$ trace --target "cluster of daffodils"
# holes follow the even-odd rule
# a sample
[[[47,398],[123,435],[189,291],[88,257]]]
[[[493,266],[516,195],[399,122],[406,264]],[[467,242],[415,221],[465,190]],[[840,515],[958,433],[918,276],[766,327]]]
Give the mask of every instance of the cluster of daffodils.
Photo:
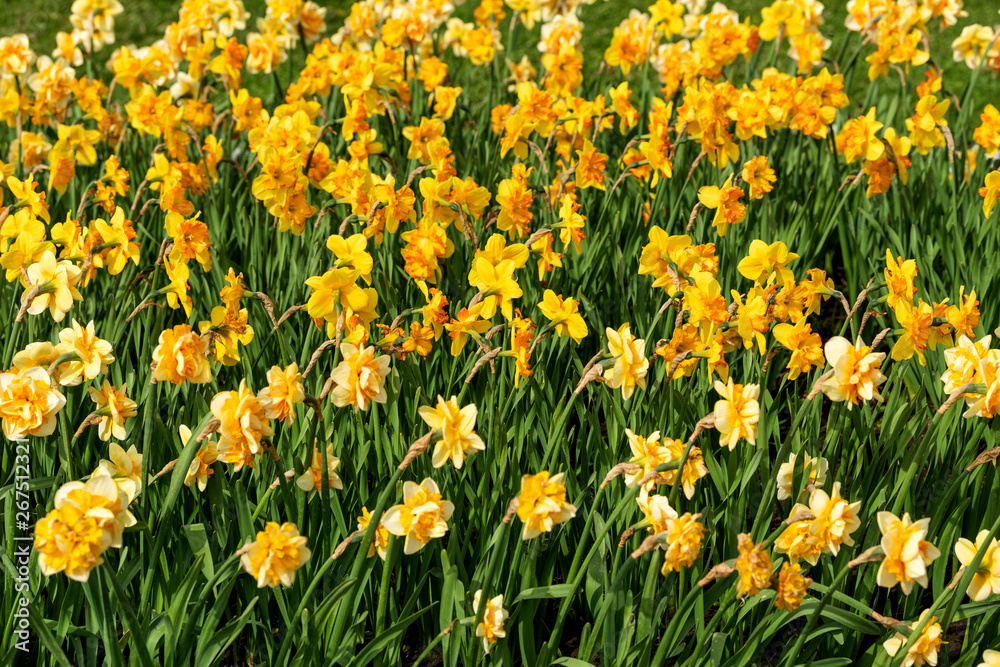
[[[548,381],[537,365],[565,348],[601,350],[584,369],[574,397],[587,388],[637,402],[658,378],[692,385],[703,370],[715,404],[686,439],[624,429],[630,456],[607,475],[623,474],[629,509],[662,554],[662,575],[699,567],[710,524],[694,511],[713,456],[735,458],[758,445],[769,367],[789,383],[815,381],[812,394],[864,411],[881,401],[890,366],[944,350],[943,393],[966,404],[965,416],[991,418],[1000,411],[1000,351],[976,333],[981,314],[974,289],[926,301],[918,295],[917,262],[886,251],[885,266],[865,291],[863,319],[885,325],[877,338],[820,336],[833,297],[853,320],[854,310],[824,270],[799,265],[795,249],[772,237],[738,242],[735,284],[728,285],[719,244],[734,242],[756,216],[769,215],[783,166],[765,141],[789,138],[847,171],[841,190],[864,181],[868,200],[907,192],[911,169],[959,157],[971,186],[977,162],[995,165],[1000,152],[1000,111],[985,105],[970,142],[955,142],[953,99],[929,51],[930,30],[955,26],[966,16],[960,0],[849,0],[846,28],[858,34],[870,81],[913,70],[923,77],[896,128],[885,109],[852,104],[823,32],[824,8],[817,0],[774,0],[753,23],[718,2],[658,0],[615,25],[596,84],[584,86],[582,1],[481,0],[465,22],[445,0],[355,1],[341,26],[327,26],[327,10],[311,0],[270,0],[254,22],[241,0],[183,0],[176,20],[150,46],[117,45],[114,25],[124,6],[117,0],[77,0],[51,54],[37,55],[25,34],[0,37],[0,124],[11,128],[0,163],[0,265],[16,313],[0,346],[0,424],[8,441],[71,435],[65,407],[74,390],[91,410],[77,427],[75,441],[90,425],[109,452],[89,477],[61,485],[34,532],[41,571],[84,582],[137,521],[128,508],[151,479],[136,444],[124,449],[138,410],[125,385],[112,384],[113,345],[135,333],[130,322],[146,308],[162,309],[141,331],[157,341],[136,365],[172,392],[207,392],[201,432],[178,428],[185,493],[215,491],[222,475],[261,475],[262,462],[296,461],[271,486],[311,498],[344,489],[353,461],[333,444],[310,435],[298,453],[281,450],[276,434],[329,404],[355,418],[397,399],[391,373],[414,364],[470,369],[464,387],[479,373],[508,373],[517,391]],[[813,584],[807,569],[861,541],[862,503],[809,443],[779,463],[774,485],[788,520],[766,541],[739,532],[734,560],[714,566],[712,578],[732,575],[740,599],[773,589],[775,608],[794,613]],[[349,543],[365,540],[368,558],[411,557],[452,530],[451,475],[465,475],[488,445],[476,431],[478,408],[462,394],[417,409],[428,433],[412,445],[399,471],[427,450],[430,472],[387,489],[376,510],[362,507]],[[604,208],[618,190],[638,202],[629,226],[643,225],[639,256],[621,258],[662,306],[646,331],[641,317],[605,323],[567,277],[615,241]],[[931,520],[881,510],[875,517],[882,537],[862,562],[879,561],[877,585],[909,595],[943,553],[931,543]],[[522,541],[558,535],[577,514],[575,480],[546,461],[522,476],[504,523],[519,519]],[[272,521],[238,551],[243,569],[262,587],[290,586],[313,554],[296,524]],[[311,266],[288,291],[304,297],[281,314],[258,282],[269,272],[241,257],[247,276],[227,264],[232,236],[269,234]],[[302,372],[296,362],[270,366],[264,387],[246,369],[267,357],[250,318],[257,306],[268,315],[276,341],[291,326],[321,341]],[[976,602],[1000,593],[1000,543],[985,530],[952,548],[963,567],[974,568],[966,594]],[[951,43],[954,59],[974,70],[1000,72],[1000,36],[989,26],[973,24]],[[891,657],[907,647],[909,664],[935,664],[943,630],[925,610],[919,634],[899,632],[883,644]],[[490,596],[491,581],[474,594],[475,632],[487,654],[506,633],[503,595]],[[659,214],[675,171],[699,185],[685,231]],[[114,293],[113,311],[143,283],[150,288],[131,313],[108,324],[82,323],[95,302]],[[213,200],[224,188],[242,188],[240,228],[227,231]],[[1000,170],[992,169],[971,189],[988,219],[1000,198]],[[538,36],[537,52],[510,61],[518,23]],[[468,168],[470,125],[494,170]],[[481,89],[459,85],[468,73],[491,82],[478,115],[469,112]],[[245,76],[275,81],[271,100],[256,96]],[[763,371],[759,385],[738,377],[747,359]],[[718,454],[694,444],[704,431],[718,435]],[[316,396],[307,395],[305,381],[313,369],[322,376]],[[670,308],[669,338],[654,339]]]
[[[96,424],[101,441],[123,440],[127,437],[126,420],[136,416],[136,404],[125,394],[126,386],[114,387],[106,377],[99,383],[90,383],[106,373],[115,359],[111,344],[96,335],[93,321],[84,326],[73,320],[72,326],[59,331],[57,343],[42,341],[29,344],[25,349],[13,354],[11,371],[0,373],[0,420],[5,438],[14,441],[26,441],[29,437],[44,438],[54,432],[67,401],[65,392],[86,382],[86,391],[95,408],[81,424],[77,435],[88,426]],[[35,525],[35,547],[38,551],[40,568],[48,576],[61,572],[78,581],[86,581],[92,570],[102,562],[102,554],[109,548],[121,548],[124,529],[137,523],[128,508],[143,487],[143,457],[133,444],[127,451],[115,442],[109,442],[109,459],[103,459],[87,480],[65,483],[56,491],[54,508]]]
[[[29,436],[42,437],[52,434],[56,427],[58,414],[66,404],[65,390],[94,380],[108,373],[109,365],[115,361],[111,344],[96,335],[93,321],[83,326],[73,319],[72,326],[58,332],[58,344],[45,341],[35,342],[13,355],[11,370],[0,374],[0,420],[4,434],[9,440],[21,440]],[[96,406],[83,425],[99,424],[99,438],[104,441],[126,439],[126,420],[136,416],[136,403],[126,395],[126,386],[116,387],[105,377],[100,384],[87,386],[87,393]]]
[[[129,510],[129,505],[143,488],[143,458],[133,445],[127,452],[113,442],[110,446],[110,460],[103,459],[86,482],[76,481],[63,484],[55,494],[54,508],[36,523],[34,534],[34,546],[39,555],[39,566],[44,575],[51,576],[61,572],[71,579],[83,582],[87,581],[93,569],[103,562],[102,554],[110,548],[122,548],[124,529],[136,524],[136,519]]]

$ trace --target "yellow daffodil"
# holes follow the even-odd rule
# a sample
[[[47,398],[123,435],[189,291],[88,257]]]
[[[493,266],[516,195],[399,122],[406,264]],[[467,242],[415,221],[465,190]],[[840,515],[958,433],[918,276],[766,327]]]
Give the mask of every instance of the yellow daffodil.
[[[795,280],[791,270],[786,267],[788,263],[798,258],[797,254],[788,252],[786,245],[779,241],[769,245],[759,239],[751,242],[748,256],[740,261],[737,268],[741,275],[753,281],[757,284],[763,286],[776,280],[778,284],[785,285]]]
[[[983,205],[983,211],[985,216],[990,216],[998,200],[1000,200],[1000,170],[995,170],[987,174],[985,178],[984,185],[979,191],[979,195],[984,198]]]
[[[410,555],[420,550],[432,539],[443,537],[448,529],[447,522],[455,509],[453,503],[443,499],[436,483],[431,478],[426,478],[419,485],[409,481],[403,483],[404,503],[389,508],[382,518],[382,524],[389,533],[405,538],[404,553]]]
[[[310,467],[300,476],[296,480],[296,485],[305,492],[322,489],[323,455],[316,444],[314,444]],[[327,474],[329,489],[343,489],[343,484],[336,471],[342,461],[333,455],[333,444],[329,443],[326,448]]]
[[[621,388],[623,400],[629,400],[636,388],[645,389],[649,363],[645,355],[645,340],[635,338],[631,332],[629,323],[624,323],[616,330],[610,328],[606,329],[609,351],[614,360],[614,365],[604,371],[604,378],[611,389]]]
[[[363,343],[360,347],[347,343],[342,343],[340,349],[343,360],[334,370],[331,377],[335,385],[331,393],[332,402],[338,407],[354,406],[356,410],[366,411],[371,402],[385,403],[388,396],[385,390],[385,379],[390,371],[390,357],[385,355],[377,356],[375,347],[366,347]]]
[[[563,473],[551,476],[547,470],[534,475],[527,474],[522,476],[520,493],[518,497],[517,514],[524,524],[522,539],[527,540],[551,531],[555,525],[567,521],[576,515],[576,507],[566,501],[566,489],[563,483]]]
[[[644,487],[637,498],[637,502],[645,517],[644,523],[648,531],[655,534],[667,532],[669,521],[678,518],[676,510],[670,506],[668,497],[661,495],[650,495]]]
[[[246,552],[241,555],[241,562],[245,571],[255,578],[259,589],[265,586],[273,588],[280,584],[290,587],[294,582],[296,570],[310,560],[312,551],[306,546],[307,538],[300,535],[295,524],[287,522],[280,525],[275,522],[267,522],[265,530],[257,533],[255,541],[249,544]]]
[[[218,460],[219,454],[217,444],[210,440],[206,440],[193,458],[185,475],[184,482],[186,486],[191,487],[197,484],[199,491],[204,491],[208,485],[208,480],[214,472],[212,465]],[[193,434],[187,426],[183,424],[179,426],[179,431],[182,447],[187,445]]]
[[[829,339],[824,346],[824,356],[834,372],[833,376],[824,381],[821,387],[824,394],[831,400],[837,402],[847,401],[849,410],[861,400],[868,401],[874,399],[881,402],[882,397],[877,388],[888,379],[881,373],[881,364],[885,357],[885,353],[874,353],[859,339],[855,345],[851,345],[849,341],[838,335]]]
[[[46,370],[40,367],[30,367],[15,373],[0,373],[0,420],[5,437],[9,440],[19,440],[31,435],[38,437],[48,436],[55,430],[56,416],[66,403],[66,399],[53,382]]]
[[[989,531],[984,529],[977,536],[975,544],[966,538],[959,538],[954,547],[955,554],[964,567],[969,567],[979,550],[984,550],[984,554],[966,592],[972,601],[978,602],[985,600],[990,594],[1000,594],[1000,542],[994,538],[987,546],[986,541],[989,536]]]
[[[482,309],[482,303],[477,303],[471,308],[463,308],[448,322],[443,325],[452,341],[450,348],[452,356],[458,356],[464,347],[470,334],[480,335],[484,333],[492,327],[487,319],[481,319]]]
[[[890,588],[899,583],[902,590],[907,595],[911,592],[914,581],[927,588],[927,567],[940,556],[940,551],[925,539],[930,521],[928,517],[911,523],[909,515],[905,514],[900,518],[889,512],[878,512],[877,518],[879,527],[882,533],[881,546],[885,555],[880,565],[877,582],[879,586]]]
[[[820,489],[814,490],[810,496],[809,509],[815,517],[812,521],[809,530],[820,546],[836,555],[842,543],[852,547],[855,543],[851,536],[860,526],[859,513],[861,502],[849,503],[840,495],[840,482],[835,482],[831,495]]]
[[[385,528],[384,524],[380,521],[375,530],[373,539],[371,543],[366,557],[370,558],[378,553],[379,557],[384,561],[386,557],[389,537],[389,531]],[[362,516],[357,519],[358,531],[366,531],[372,518],[371,514],[366,507],[362,507]]]
[[[977,667],[1000,667],[1000,651],[988,649],[984,651],[982,656],[983,660]]]
[[[772,576],[772,560],[764,548],[764,543],[754,544],[750,535],[740,533],[738,537],[739,554],[735,562],[735,568],[739,575],[737,590],[737,597],[752,596],[769,587]]]
[[[327,239],[326,247],[333,252],[337,259],[335,263],[337,267],[342,267],[353,271],[364,280],[366,284],[371,284],[371,273],[373,265],[372,256],[366,251],[367,245],[367,239],[364,234],[355,234],[346,238],[339,235],[332,235]]]
[[[648,235],[649,241],[643,248],[640,256],[638,274],[643,275],[652,275],[655,279],[652,286],[656,288],[672,289],[674,282],[678,280],[677,272],[680,268],[683,256],[683,251],[691,246],[691,237],[686,235],[668,235],[660,226],[655,225],[650,228]],[[671,268],[672,263],[678,268]]]
[[[59,356],[76,356],[60,366],[60,383],[64,386],[75,386],[85,379],[90,380],[108,372],[108,365],[115,361],[111,344],[96,335],[94,321],[89,322],[84,328],[73,318],[71,327],[62,329],[59,333],[59,344],[55,346],[55,353]]]
[[[727,447],[732,451],[740,439],[746,439],[751,446],[756,445],[757,424],[760,416],[758,400],[760,386],[734,384],[731,378],[726,385],[716,380],[713,387],[722,398],[716,402],[714,408],[715,426],[720,434],[720,445]]]
[[[434,447],[431,459],[433,468],[439,468],[450,460],[456,469],[461,469],[466,456],[475,451],[481,451],[486,448],[482,440],[474,431],[478,412],[476,406],[472,404],[459,408],[458,401],[454,396],[447,401],[438,395],[437,407],[421,406],[418,410],[419,415],[435,434],[432,440]]]
[[[575,299],[569,298],[563,299],[562,295],[556,295],[551,289],[546,289],[543,296],[543,301],[538,304],[540,310],[550,322],[559,336],[567,336],[573,339],[576,343],[580,343],[587,335],[588,329],[582,317],[578,312],[579,304]]]
[[[482,639],[484,652],[489,655],[491,645],[496,643],[499,638],[507,636],[503,626],[509,615],[503,607],[503,595],[499,595],[487,601],[482,620],[476,628],[476,636]],[[474,596],[473,605],[473,614],[478,615],[481,602],[482,590],[477,590]]]
[[[664,576],[672,571],[679,571],[683,568],[693,566],[700,555],[705,531],[704,525],[697,521],[697,515],[686,513],[676,518],[670,519],[665,523],[667,528],[665,537],[667,545],[661,572]]]
[[[924,626],[917,639],[910,646],[901,663],[902,667],[918,667],[925,664],[936,665],[938,658],[938,650],[944,642],[942,638],[943,632],[940,624],[936,623],[936,617],[932,616]],[[897,631],[893,637],[883,642],[883,647],[890,656],[895,657],[903,646],[909,641],[910,637]],[[909,625],[913,629],[930,614],[930,609],[922,611],[916,624]]]
[[[81,269],[68,261],[57,261],[51,250],[46,250],[38,261],[27,268],[26,275],[28,287],[38,287],[38,292],[27,308],[28,314],[37,315],[48,309],[54,321],[61,322],[72,307],[75,300],[79,301],[84,298],[76,286],[81,274]]]
[[[115,443],[109,443],[109,459],[101,459],[98,467],[91,476],[106,475],[111,477],[120,490],[125,492],[130,502],[135,499],[142,489],[143,483],[143,455],[138,452],[134,444],[126,451],[119,445]]]
[[[828,470],[828,462],[826,458],[820,457],[811,457],[807,452],[803,452],[800,475],[810,484],[817,488],[822,487],[825,483]],[[793,481],[796,467],[797,455],[793,453],[789,456],[789,460],[779,466],[777,478],[777,500],[785,500],[791,497]]]
[[[113,437],[119,440],[124,440],[126,436],[124,424],[126,419],[135,417],[137,413],[136,403],[127,397],[125,393],[126,389],[125,385],[117,389],[105,379],[99,389],[92,386],[88,388],[88,393],[97,406],[95,413],[100,420],[99,425],[99,436],[101,440],[108,441]]]
[[[652,476],[644,485],[645,490],[651,489],[658,481],[654,473],[656,467],[671,460],[671,453],[662,443],[659,430],[646,437],[636,434],[627,427],[625,433],[633,456],[628,462],[642,467],[636,473],[625,473],[625,479],[626,485],[631,487],[647,476]],[[665,478],[660,482],[665,483]]]
[[[515,263],[511,260],[502,260],[495,267],[485,257],[479,257],[473,263],[473,268],[470,274],[470,284],[478,288],[483,295],[481,303],[481,314],[484,319],[491,319],[498,309],[509,322],[513,316],[513,309],[512,300],[522,296],[522,291],[514,277]]]

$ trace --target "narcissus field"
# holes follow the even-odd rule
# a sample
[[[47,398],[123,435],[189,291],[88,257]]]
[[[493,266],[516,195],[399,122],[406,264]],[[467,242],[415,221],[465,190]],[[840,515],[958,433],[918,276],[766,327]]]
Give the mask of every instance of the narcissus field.
[[[892,0],[733,2],[659,0],[648,7],[576,0],[364,0],[334,10],[303,0],[182,0],[158,39],[132,43],[114,25],[143,23],[139,3],[75,0],[56,35],[31,36],[0,28],[0,400],[4,665],[352,665],[697,666],[1000,666],[1000,308],[1000,16],[991,2]]]

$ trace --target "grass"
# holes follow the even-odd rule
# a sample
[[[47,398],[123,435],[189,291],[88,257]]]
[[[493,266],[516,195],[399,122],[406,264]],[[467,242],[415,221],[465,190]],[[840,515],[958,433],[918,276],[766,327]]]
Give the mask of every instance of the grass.
[[[0,555],[4,571],[2,664],[69,665],[431,664],[580,665],[899,665],[882,646],[897,631],[891,618],[916,627],[922,611],[930,608],[947,637],[938,665],[977,665],[984,649],[1000,647],[1000,595],[974,603],[965,594],[976,566],[960,574],[955,541],[1000,529],[1000,479],[993,465],[968,466],[999,446],[997,419],[963,418],[960,405],[942,413],[943,346],[919,359],[884,360],[884,403],[849,404],[805,396],[825,370],[823,363],[794,381],[787,376],[788,354],[767,326],[767,352],[739,343],[727,352],[730,378],[760,388],[756,443],[722,448],[716,429],[694,432],[719,399],[707,366],[699,361],[693,376],[668,382],[668,364],[653,356],[647,386],[628,399],[597,381],[575,392],[588,362],[609,346],[606,331],[628,322],[648,355],[682,323],[663,292],[637,270],[652,225],[714,247],[723,296],[753,288],[737,268],[753,240],[781,241],[799,257],[788,265],[801,280],[809,268],[824,269],[851,304],[871,285],[849,316],[833,297],[809,321],[821,338],[888,335],[877,351],[888,352],[903,332],[884,300],[885,250],[917,262],[916,299],[954,303],[974,288],[980,298],[979,340],[1000,323],[998,212],[985,216],[978,190],[992,164],[981,150],[969,179],[941,146],[913,159],[907,186],[895,181],[887,194],[867,198],[864,179],[849,186],[843,178],[859,171],[826,143],[787,129],[739,144],[738,164],[764,154],[779,175],[774,192],[747,205],[747,219],[720,238],[704,210],[686,230],[700,186],[720,185],[731,172],[699,158],[698,140],[676,135],[673,178],[621,181],[618,158],[641,130],[611,128],[594,136],[598,150],[609,155],[605,190],[577,189],[586,235],[580,255],[557,239],[563,266],[538,281],[533,259],[514,275],[524,293],[514,304],[541,329],[547,321],[537,307],[546,289],[577,299],[589,332],[580,344],[550,334],[532,351],[532,375],[519,378],[512,358],[513,332],[506,326],[488,343],[500,350],[491,369],[472,342],[455,358],[445,336],[429,355],[392,359],[384,403],[363,411],[336,407],[329,399],[297,406],[295,422],[274,423],[273,456],[259,455],[256,471],[216,462],[204,493],[182,483],[200,444],[179,437],[182,423],[198,434],[211,422],[213,396],[245,383],[255,391],[268,385],[268,368],[317,363],[304,382],[305,394],[318,398],[344,355],[303,311],[275,327],[262,298],[242,300],[255,334],[232,367],[213,362],[208,384],[150,382],[154,347],[165,328],[208,319],[231,268],[273,303],[277,315],[311,297],[305,281],[328,270],[334,260],[325,243],[344,221],[352,234],[365,226],[339,198],[312,185],[310,202],[330,212],[309,218],[301,235],[280,232],[249,184],[263,173],[246,139],[224,119],[217,134],[231,160],[205,195],[190,195],[213,241],[211,271],[190,264],[194,313],[149,306],[125,320],[144,300],[166,305],[156,290],[170,282],[156,256],[166,235],[156,192],[136,193],[161,139],[132,132],[117,148],[99,143],[97,165],[80,165],[65,194],[49,193],[52,220],[109,218],[83,197],[113,151],[131,175],[131,191],[119,203],[134,222],[142,257],[116,277],[101,269],[61,325],[44,312],[14,324],[24,289],[16,280],[0,285],[0,366],[31,342],[53,341],[72,316],[115,345],[107,378],[138,403],[121,445],[137,445],[148,480],[129,508],[138,520],[85,583],[41,574],[35,553],[30,568],[32,651],[25,656],[13,648],[16,567],[12,547]],[[786,559],[771,548],[794,504],[776,497],[778,468],[794,452],[828,460],[826,492],[839,482],[845,499],[861,503],[854,541],[806,568],[813,581],[797,611],[776,610],[774,588],[739,599],[736,575],[699,584],[714,565],[735,563],[741,532],[765,544],[776,565]],[[633,556],[647,536],[636,488],[605,475],[631,457],[626,430],[693,442],[709,470],[689,500],[676,485],[655,487],[678,512],[699,513],[707,532],[693,565],[663,576],[664,550]],[[53,509],[59,486],[88,476],[109,453],[95,427],[76,431],[93,409],[87,382],[61,391],[67,399],[53,435],[31,439],[30,495],[35,520]],[[459,83],[483,94],[467,94],[446,127],[456,171],[496,195],[514,160],[487,129],[491,104],[515,101],[480,69],[465,65]],[[393,535],[384,560],[366,555],[374,531],[356,533],[363,506],[375,515],[402,501],[402,483],[430,477],[454,506],[447,533],[413,555]],[[910,595],[878,585],[879,564],[850,562],[880,542],[878,511],[931,519],[926,538],[942,552]],[[441,395],[478,408],[476,431],[486,444],[461,467],[433,468],[428,453],[399,470],[408,448],[429,430],[417,412]],[[295,523],[313,553],[290,586],[259,588],[236,555],[269,521]],[[368,243],[381,323],[418,321],[425,298],[400,261],[404,242],[398,232]],[[565,473],[566,495],[578,514],[533,540],[521,540],[522,520],[503,521],[526,473]],[[920,73],[869,82],[855,71],[850,105],[832,123],[837,128],[871,104],[880,122],[903,133]],[[447,295],[452,318],[480,292],[466,277],[477,251],[496,230],[476,220],[476,243],[452,224],[447,233],[455,248],[435,286]],[[964,104],[947,112],[956,147],[970,146],[982,103],[994,93],[992,79],[949,64],[945,84]],[[370,120],[386,150],[369,168],[401,186],[417,167],[400,129],[419,120],[401,107]],[[118,19],[118,43],[148,43],[161,34],[177,5],[138,1]],[[607,2],[582,8],[587,67],[595,66],[628,4]],[[343,489],[304,493],[283,476],[309,467],[314,442],[332,445]],[[484,656],[471,600],[478,589],[487,598],[503,593],[506,634]],[[67,10],[15,4],[8,24],[46,45]],[[14,448],[0,451],[6,544],[13,545],[17,504]],[[563,170],[555,151],[527,156],[539,188]],[[831,2],[826,27],[840,52],[844,8]],[[533,230],[560,225],[558,212],[537,199]],[[579,95],[592,100],[621,75],[586,78]],[[633,78],[633,101],[651,100],[658,87],[640,71]],[[341,90],[319,100],[334,127],[340,127]],[[933,57],[944,65],[955,28],[932,38]],[[334,158],[348,155],[340,134],[322,137]],[[970,21],[989,22],[988,2],[969,3]],[[267,103],[274,79],[247,75]],[[414,84],[412,109],[428,109],[427,95]],[[756,22],[762,2],[733,5]],[[735,80],[748,69],[742,58],[725,72]],[[94,124],[73,106],[67,121]],[[851,42],[837,65],[846,68],[857,42]],[[130,94],[119,87],[112,100],[124,106]],[[520,50],[531,51],[535,39],[520,36]],[[797,472],[792,498],[807,485]],[[229,107],[220,94],[215,113]]]

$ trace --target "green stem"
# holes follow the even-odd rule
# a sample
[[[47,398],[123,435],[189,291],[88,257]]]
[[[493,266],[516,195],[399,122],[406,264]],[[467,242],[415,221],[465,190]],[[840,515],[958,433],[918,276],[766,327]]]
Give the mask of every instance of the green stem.
[[[367,556],[368,549],[373,539],[390,496],[395,493],[397,483],[401,477],[404,471],[397,469],[378,498],[377,504],[371,514],[371,520],[360,542],[350,574],[348,578],[355,580],[350,591],[341,603],[330,639],[331,646],[342,646],[347,627],[348,619],[353,617],[355,603],[360,586],[359,578]]]
[[[584,544],[583,538],[578,544],[577,553],[574,559],[574,565],[570,572],[571,587],[569,592],[560,604],[554,629],[548,645],[558,647],[563,626],[570,610],[570,605],[586,574],[586,567],[600,548],[601,542],[612,529],[615,522],[624,511],[631,506],[634,499],[638,494],[640,488],[637,484],[636,487],[629,491],[611,514],[582,563],[578,560]],[[592,518],[603,491],[603,487],[599,492],[592,507],[590,517]],[[588,520],[585,531],[589,528],[590,520]]]
[[[299,636],[294,630],[298,625],[298,622],[308,602],[318,586],[321,582],[324,575],[334,563],[333,558],[326,558],[323,564],[312,580],[304,595],[302,597],[289,625],[287,632],[278,653],[274,664],[286,664],[284,658],[290,647],[293,636]]]
[[[492,550],[485,578],[482,580],[481,587],[480,605],[475,617],[475,627],[479,626],[483,619],[487,605],[486,602],[491,598],[493,578],[498,560],[502,557],[506,557],[506,549],[509,533],[510,524],[502,521],[497,530],[500,531],[496,548]]]
[[[67,476],[67,481],[71,481],[76,479],[70,451],[71,430],[68,421],[67,413],[65,406],[59,413],[60,436],[59,441],[59,454],[62,467],[65,471]]]
[[[771,495],[777,483],[777,475],[770,475],[765,483],[761,504],[761,511],[757,512],[752,531],[752,535],[759,535],[761,528],[771,519]],[[797,434],[799,425],[804,417],[808,408],[812,405],[811,401],[805,400],[798,411],[775,459],[779,464],[787,459],[791,445],[792,438]]]
[[[21,327],[21,321],[15,321],[11,326],[4,350],[4,367],[9,369],[12,365],[12,360],[16,343],[19,338],[19,334]]]
[[[542,466],[543,471],[547,466],[555,449],[555,443],[561,435],[573,406],[577,398],[578,394],[573,392],[560,416],[546,446],[546,449],[543,457]]]
[[[793,665],[795,660],[800,652],[806,639],[815,627],[823,610],[833,596],[834,591],[839,590],[842,583],[850,572],[851,568],[849,563],[844,565],[827,591],[815,607],[810,615],[806,625],[798,635],[796,641],[791,650],[786,656],[784,662],[788,665]]]
[[[102,568],[118,599],[127,629],[129,630],[131,643],[138,653],[140,664],[152,666],[153,662],[148,649],[145,631],[139,622],[134,612],[126,594],[118,579],[114,570],[106,558],[102,563]]]
[[[396,547],[398,541],[395,535],[390,534],[388,539],[386,559],[383,565],[381,581],[378,594],[378,598],[375,628],[375,632],[376,636],[380,635],[385,629],[386,624],[385,613],[386,612],[391,575],[393,573],[398,551]]]

